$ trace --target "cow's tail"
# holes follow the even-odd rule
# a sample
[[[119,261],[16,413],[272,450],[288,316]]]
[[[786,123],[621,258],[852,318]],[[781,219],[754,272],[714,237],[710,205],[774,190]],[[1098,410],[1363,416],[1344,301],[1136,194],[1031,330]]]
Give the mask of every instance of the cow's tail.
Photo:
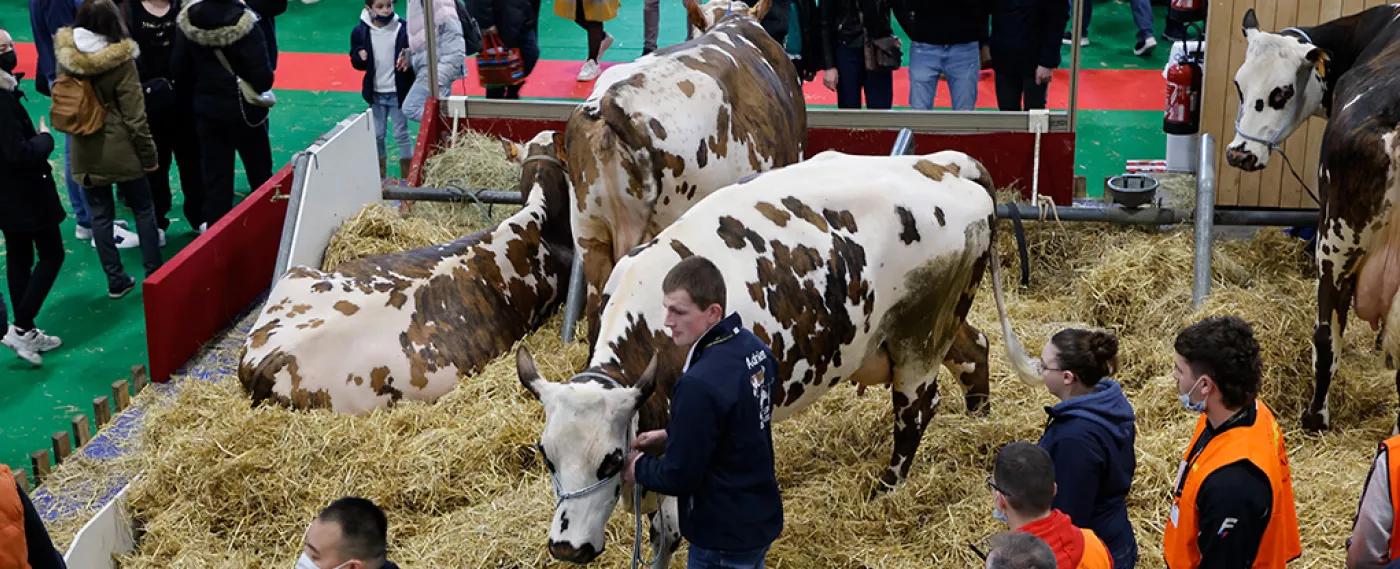
[[[992,197],[993,210],[988,220],[990,227],[989,251],[993,291],[1003,335],[1003,343],[1009,361],[1017,377],[1027,384],[1040,385],[1043,380],[1032,360],[1015,333],[1005,307],[998,242],[998,222],[995,211],[995,192],[991,184],[990,176],[979,162],[978,166],[980,178],[977,182],[982,183]]]

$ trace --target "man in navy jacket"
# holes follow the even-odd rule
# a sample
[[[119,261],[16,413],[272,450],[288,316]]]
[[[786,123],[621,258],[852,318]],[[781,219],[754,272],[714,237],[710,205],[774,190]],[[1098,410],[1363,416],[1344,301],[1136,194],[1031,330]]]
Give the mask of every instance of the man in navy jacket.
[[[679,500],[680,532],[691,542],[688,567],[762,568],[767,550],[783,528],[782,504],[776,477],[770,424],[772,411],[771,389],[777,375],[776,358],[766,345],[745,328],[737,312],[722,319],[726,291],[723,277],[713,262],[694,255],[677,264],[663,280],[668,326],[677,345],[690,347],[682,377],[677,381],[671,400],[671,420],[666,430],[640,433],[633,447],[651,454],[632,453],[624,476],[626,480]],[[651,456],[664,447],[662,457]]]

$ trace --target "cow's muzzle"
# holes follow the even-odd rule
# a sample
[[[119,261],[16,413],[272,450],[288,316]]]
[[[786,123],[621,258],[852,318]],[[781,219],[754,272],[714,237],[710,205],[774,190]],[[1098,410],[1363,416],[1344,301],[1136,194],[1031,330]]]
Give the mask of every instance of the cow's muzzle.
[[[585,564],[590,562],[600,555],[601,551],[595,549],[591,543],[585,543],[580,547],[576,547],[567,542],[558,542],[551,540],[548,547],[551,555],[557,560],[570,562],[578,564]]]
[[[1265,167],[1254,153],[1246,150],[1242,147],[1228,149],[1226,154],[1227,162],[1230,166],[1246,171],[1256,171],[1261,170]]]

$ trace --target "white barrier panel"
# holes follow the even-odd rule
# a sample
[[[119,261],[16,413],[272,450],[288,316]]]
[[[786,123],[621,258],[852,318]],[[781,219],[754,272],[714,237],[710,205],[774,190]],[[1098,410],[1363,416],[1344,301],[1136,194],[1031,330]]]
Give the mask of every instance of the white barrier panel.
[[[378,161],[373,124],[369,110],[343,120],[304,151],[293,157],[294,178],[273,281],[284,274],[289,267],[300,265],[319,268],[331,236],[344,220],[350,218],[364,206],[382,200],[382,188],[377,165]]]
[[[70,569],[96,569],[100,568],[113,569],[117,567],[113,555],[133,553],[135,549],[135,542],[132,525],[132,518],[126,506],[126,496],[132,484],[141,478],[138,476],[129,483],[78,532],[64,557],[65,563]]]

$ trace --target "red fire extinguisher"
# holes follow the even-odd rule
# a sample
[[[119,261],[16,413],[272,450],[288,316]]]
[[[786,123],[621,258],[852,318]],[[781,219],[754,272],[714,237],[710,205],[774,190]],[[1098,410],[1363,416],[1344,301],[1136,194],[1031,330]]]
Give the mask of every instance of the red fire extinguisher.
[[[1169,19],[1175,20],[1183,24],[1195,22],[1199,22],[1205,20],[1207,4],[1206,0],[1171,0],[1169,7],[1168,15]]]
[[[1200,109],[1203,75],[1201,64],[1202,54],[1198,52],[1187,52],[1167,69],[1166,88],[1166,101],[1164,121],[1164,131],[1169,134],[1180,135],[1194,134],[1199,131]]]

